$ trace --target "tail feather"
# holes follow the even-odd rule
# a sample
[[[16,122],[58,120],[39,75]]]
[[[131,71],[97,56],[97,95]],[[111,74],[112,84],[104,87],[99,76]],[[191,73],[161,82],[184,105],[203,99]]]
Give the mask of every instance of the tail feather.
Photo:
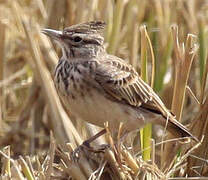
[[[199,140],[193,135],[192,134],[187,128],[175,119],[173,117],[169,119],[167,124],[167,120],[163,118],[159,118],[159,125],[160,123],[163,127],[167,126],[167,130],[172,134],[177,137],[190,137],[196,141],[198,142]]]

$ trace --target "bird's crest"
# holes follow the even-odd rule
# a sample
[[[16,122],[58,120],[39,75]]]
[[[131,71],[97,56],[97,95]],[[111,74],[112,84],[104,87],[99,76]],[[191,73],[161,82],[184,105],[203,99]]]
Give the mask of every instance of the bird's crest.
[[[64,29],[65,32],[70,33],[70,32],[73,33],[85,33],[89,34],[94,33],[101,33],[105,27],[106,23],[102,21],[92,21],[90,22],[84,23],[73,25]]]

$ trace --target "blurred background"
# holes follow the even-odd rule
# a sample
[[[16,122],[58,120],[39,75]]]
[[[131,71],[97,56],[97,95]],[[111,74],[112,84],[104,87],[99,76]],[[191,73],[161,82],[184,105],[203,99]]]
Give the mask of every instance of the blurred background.
[[[160,96],[168,108],[172,110],[178,119],[189,128],[198,139],[204,138],[200,146],[191,151],[195,144],[187,144],[169,159],[174,161],[169,162],[168,158],[172,151],[168,144],[164,149],[164,160],[161,156],[161,147],[157,145],[154,155],[156,159],[154,166],[158,172],[151,172],[157,178],[172,177],[174,173],[178,176],[196,176],[200,177],[208,175],[207,161],[208,157],[208,129],[207,125],[208,119],[207,76],[208,68],[207,53],[208,4],[208,0],[0,0],[0,121],[1,177],[5,178],[12,177],[12,166],[18,172],[29,179],[22,169],[28,165],[31,178],[40,178],[37,172],[42,172],[43,179],[66,179],[72,177],[76,179],[66,162],[66,157],[61,156],[65,161],[65,167],[60,166],[61,171],[55,175],[53,161],[45,160],[48,156],[55,159],[56,165],[60,163],[60,158],[54,156],[55,152],[54,144],[65,146],[68,141],[75,146],[93,134],[91,127],[80,121],[78,117],[74,117],[64,110],[53,86],[53,72],[61,53],[60,49],[41,33],[41,28],[49,28],[60,30],[71,25],[92,20],[101,20],[106,22],[106,28],[104,32],[105,44],[108,53],[117,55],[133,65],[140,74],[142,62],[146,62],[148,82]],[[161,141],[163,130],[158,127],[153,127],[152,133],[156,143]],[[133,166],[128,164],[129,169],[125,169],[125,174],[118,177],[136,178]],[[139,143],[134,144],[134,152],[141,150]],[[139,171],[150,172],[146,163],[142,162],[145,168]],[[133,152],[133,158],[138,165],[137,156]],[[116,179],[106,175],[106,179]],[[31,168],[34,162],[39,165]],[[83,177],[89,177],[85,171]],[[16,167],[14,161],[19,163]],[[11,160],[14,165],[9,165]],[[52,130],[53,136],[49,135]],[[25,162],[23,157],[27,156]],[[48,163],[46,168],[44,162]],[[177,164],[181,160],[182,164]],[[41,171],[37,167],[42,167]],[[152,174],[150,179],[154,179]]]

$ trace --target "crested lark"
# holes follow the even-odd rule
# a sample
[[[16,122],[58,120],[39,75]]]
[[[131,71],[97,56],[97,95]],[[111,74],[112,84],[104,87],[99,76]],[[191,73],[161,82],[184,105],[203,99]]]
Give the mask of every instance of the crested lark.
[[[118,130],[120,122],[124,122],[124,127],[126,132],[141,128],[147,123],[155,123],[164,126],[167,124],[167,129],[173,134],[178,137],[191,137],[196,139],[182,124],[178,122],[165,106],[156,93],[152,89],[152,88],[141,79],[133,67],[122,59],[107,53],[103,45],[104,39],[101,35],[102,30],[104,29],[105,23],[98,21],[69,26],[62,31],[57,31],[49,29],[44,29],[43,32],[54,40],[57,41],[62,49],[62,55],[57,66],[56,65],[54,82],[61,99],[64,104],[68,109],[72,113],[78,116],[82,119],[97,126],[104,127],[104,122],[108,121],[110,129],[114,132]]]

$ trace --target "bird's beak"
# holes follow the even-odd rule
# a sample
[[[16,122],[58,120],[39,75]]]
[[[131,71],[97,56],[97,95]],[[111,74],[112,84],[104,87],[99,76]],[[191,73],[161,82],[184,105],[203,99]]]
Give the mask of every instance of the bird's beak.
[[[62,31],[59,31],[51,29],[43,29],[41,32],[48,36],[54,40],[56,40],[60,41],[60,39],[61,39],[63,35]]]

